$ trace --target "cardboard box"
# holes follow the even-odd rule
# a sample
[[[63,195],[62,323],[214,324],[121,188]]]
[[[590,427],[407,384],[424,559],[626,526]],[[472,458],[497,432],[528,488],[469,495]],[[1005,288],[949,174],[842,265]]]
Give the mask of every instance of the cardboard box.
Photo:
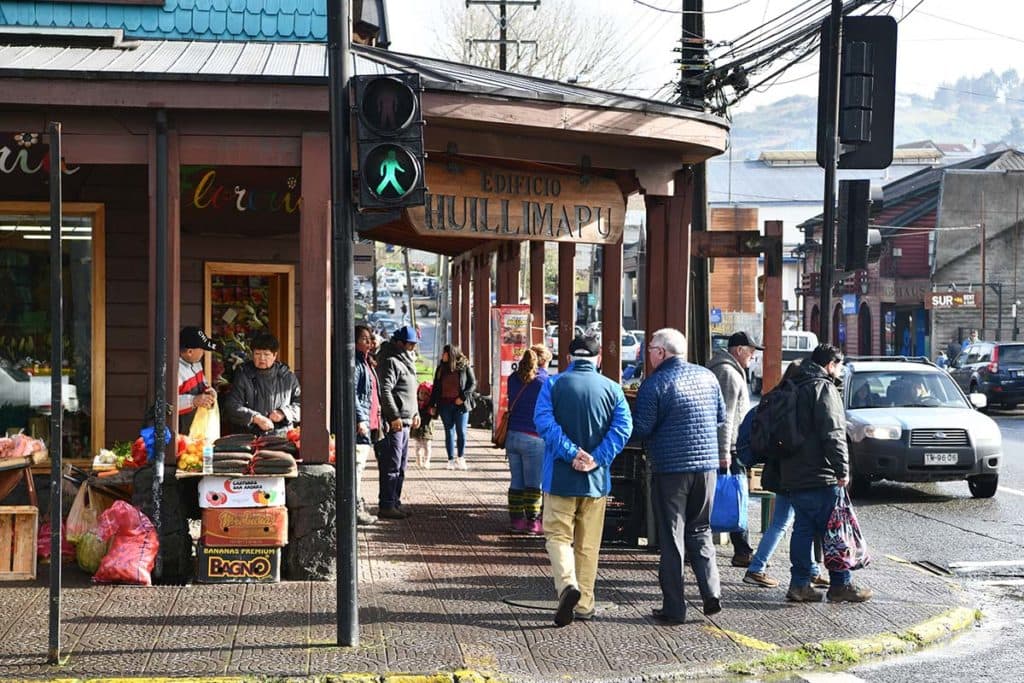
[[[762,466],[757,466],[748,470],[749,480],[748,490],[751,492],[760,492],[764,491],[762,484],[763,468]]]
[[[280,547],[287,544],[288,534],[288,524],[287,507],[279,507],[206,509],[202,511],[202,539],[205,544],[212,547]]]
[[[281,548],[260,548],[254,547],[242,548],[208,547],[201,541],[197,546],[197,563],[196,580],[201,583],[275,583],[280,581]]]
[[[233,477],[229,476],[208,475],[201,478],[199,485],[199,502],[201,508],[242,508],[283,506],[285,502],[285,481],[283,477],[258,476]]]

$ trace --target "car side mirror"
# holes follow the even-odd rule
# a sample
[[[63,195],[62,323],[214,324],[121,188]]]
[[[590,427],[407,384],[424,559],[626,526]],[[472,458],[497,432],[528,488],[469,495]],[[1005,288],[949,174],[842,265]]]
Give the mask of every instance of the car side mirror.
[[[983,409],[987,407],[987,396],[982,393],[971,393],[969,396],[970,401],[973,406],[978,409]]]

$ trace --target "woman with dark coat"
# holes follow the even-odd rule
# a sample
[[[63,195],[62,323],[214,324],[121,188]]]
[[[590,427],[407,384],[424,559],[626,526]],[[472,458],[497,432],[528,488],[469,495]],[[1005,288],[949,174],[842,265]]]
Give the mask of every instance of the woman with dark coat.
[[[258,435],[270,433],[283,434],[290,428],[299,424],[301,420],[300,396],[301,392],[298,380],[288,366],[278,360],[279,340],[268,332],[256,336],[252,342],[252,359],[241,366],[233,378],[231,391],[223,404],[228,420],[242,431]]]
[[[432,413],[440,416],[445,433],[445,443],[448,459],[446,468],[450,470],[457,469],[466,470],[465,449],[469,413],[473,408],[472,393],[476,386],[476,380],[469,360],[456,345],[446,345],[443,349],[441,360],[434,375],[432,396],[430,402]]]

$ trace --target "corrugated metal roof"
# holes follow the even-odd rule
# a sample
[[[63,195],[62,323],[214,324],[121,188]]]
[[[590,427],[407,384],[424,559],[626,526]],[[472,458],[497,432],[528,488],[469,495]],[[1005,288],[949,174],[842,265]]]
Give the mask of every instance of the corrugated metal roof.
[[[151,40],[120,42],[115,32],[78,32],[83,36],[94,36],[93,44],[63,44],[63,39],[36,40],[37,44],[24,45],[25,35],[9,36],[0,27],[0,75],[20,77],[75,77],[103,79],[268,81],[290,83],[325,83],[328,75],[326,45],[322,43],[234,42]],[[538,78],[357,45],[352,45],[354,75],[402,72],[420,72],[426,90],[445,90],[580,104],[605,108],[636,110],[702,120],[726,127],[725,119],[664,102],[650,100]]]
[[[129,37],[152,39],[232,41],[308,41],[325,40],[327,35],[326,0],[165,0],[163,6],[145,6],[121,4],[86,4],[40,0],[0,0],[0,25],[31,27],[63,27],[85,29],[123,29]]]

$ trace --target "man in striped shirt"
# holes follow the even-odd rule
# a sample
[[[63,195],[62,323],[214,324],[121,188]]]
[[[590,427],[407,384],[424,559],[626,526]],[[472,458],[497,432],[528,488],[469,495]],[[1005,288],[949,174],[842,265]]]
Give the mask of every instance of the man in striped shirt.
[[[199,327],[187,326],[182,328],[179,336],[178,401],[179,433],[187,435],[195,415],[195,410],[200,407],[212,408],[216,399],[216,391],[206,383],[202,362],[204,351],[216,351],[216,345]]]

